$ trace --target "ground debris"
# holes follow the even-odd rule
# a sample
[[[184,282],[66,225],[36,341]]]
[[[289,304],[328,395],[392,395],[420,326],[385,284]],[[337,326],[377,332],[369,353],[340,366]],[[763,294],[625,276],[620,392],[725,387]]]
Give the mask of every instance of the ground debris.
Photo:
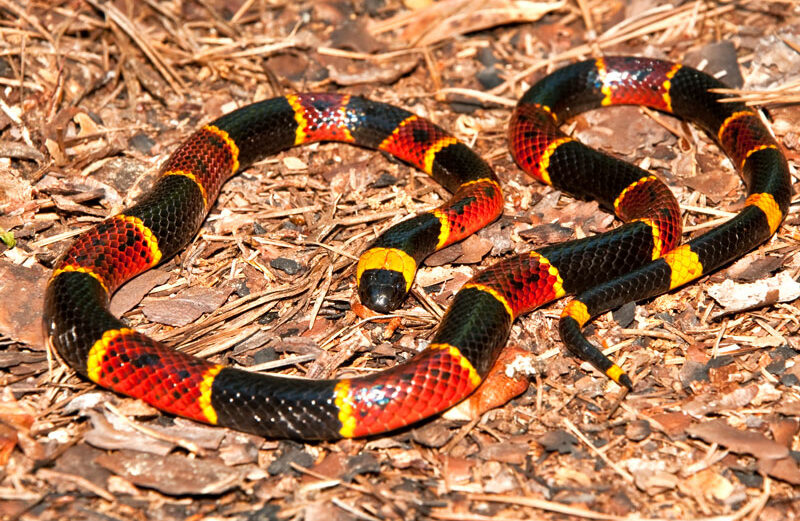
[[[506,205],[503,217],[476,235],[425,260],[408,303],[389,321],[361,312],[353,282],[357,256],[381,231],[402,217],[435,208],[447,194],[428,177],[380,154],[344,145],[317,144],[267,158],[226,183],[198,237],[178,256],[120,289],[111,301],[112,312],[133,328],[214,362],[297,377],[339,377],[373,373],[408,359],[425,346],[454,293],[479,269],[513,253],[610,229],[617,221],[593,202],[578,201],[525,177],[509,157],[505,135],[511,107],[529,84],[557,66],[599,53],[648,55],[683,60],[717,74],[747,103],[768,104],[765,116],[796,172],[799,167],[800,10],[792,2],[733,2],[445,0],[296,1],[176,0],[169,2],[3,0],[0,11],[0,291],[0,519],[262,520],[266,519],[397,520],[650,518],[655,519],[799,519],[800,331],[797,197],[775,238],[722,271],[648,302],[627,305],[592,322],[594,341],[632,376],[635,390],[620,400],[619,387],[565,354],[556,329],[563,301],[518,318],[510,334],[518,367],[444,417],[381,437],[316,444],[270,440],[171,417],[141,402],[104,391],[70,372],[44,350],[41,299],[52,265],[77,232],[120,210],[148,190],[167,156],[195,129],[235,107],[274,96],[315,89],[362,95],[407,108],[454,132],[489,161],[501,179]],[[744,205],[742,183],[711,139],[690,125],[638,108],[616,107],[583,115],[563,127],[570,135],[649,169],[670,183],[683,208],[688,237],[726,219]]]
[[[782,272],[777,275],[751,283],[736,283],[728,279],[719,284],[713,285],[708,288],[708,294],[723,306],[724,312],[716,315],[728,314],[748,309],[752,309],[780,302],[790,302],[800,298],[800,283],[796,282],[788,272]]]
[[[170,454],[165,456],[123,450],[97,456],[94,462],[139,487],[152,488],[169,495],[217,495],[239,485],[245,476],[242,468],[228,466],[215,460],[189,458],[178,454]]]

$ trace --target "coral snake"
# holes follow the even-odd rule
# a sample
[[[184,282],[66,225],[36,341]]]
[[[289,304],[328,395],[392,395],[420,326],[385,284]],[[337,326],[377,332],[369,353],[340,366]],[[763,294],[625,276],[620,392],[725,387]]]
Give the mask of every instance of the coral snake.
[[[654,296],[682,285],[746,253],[772,236],[787,213],[791,192],[787,160],[755,111],[738,102],[719,102],[725,96],[711,91],[724,85],[705,73],[675,63],[645,58],[609,57],[572,64],[540,80],[523,95],[512,116],[509,131],[510,149],[518,165],[537,179],[574,195],[596,199],[626,223],[608,233],[543,248],[506,259],[476,274],[455,296],[427,348],[407,362],[373,375],[335,380],[306,380],[254,373],[209,362],[169,348],[128,327],[108,312],[109,296],[124,282],[175,254],[194,237],[226,179],[261,158],[296,145],[322,140],[348,142],[390,153],[424,171],[454,194],[443,206],[397,224],[380,236],[358,261],[357,278],[361,302],[383,312],[398,306],[411,285],[417,267],[428,254],[463,238],[500,216],[503,205],[502,190],[491,168],[469,148],[427,120],[396,107],[350,95],[313,93],[290,95],[247,105],[199,129],[168,158],[154,187],[138,203],[80,235],[58,261],[46,290],[44,321],[48,341],[72,368],[97,384],[143,400],[166,412],[269,437],[324,439],[370,435],[399,428],[435,414],[466,398],[482,381],[507,340],[513,320],[521,314],[568,293],[577,296],[565,306],[558,330],[568,348],[629,389],[631,379],[582,336],[581,329],[591,317],[625,303]],[[558,129],[565,120],[587,109],[616,104],[644,105],[692,121],[711,135],[739,170],[749,190],[741,211],[728,221],[680,246],[680,208],[668,189],[650,173],[584,146]]]

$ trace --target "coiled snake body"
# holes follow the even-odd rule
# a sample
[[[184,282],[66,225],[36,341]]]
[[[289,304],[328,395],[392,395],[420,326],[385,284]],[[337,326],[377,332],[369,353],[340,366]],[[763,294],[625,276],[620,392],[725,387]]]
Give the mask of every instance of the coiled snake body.
[[[81,234],[58,262],[46,291],[44,323],[49,340],[66,363],[92,381],[175,414],[270,437],[321,439],[370,435],[396,429],[443,411],[468,396],[481,383],[506,342],[514,318],[566,293],[577,295],[563,311],[559,331],[568,348],[628,388],[631,379],[582,336],[581,329],[591,317],[622,304],[660,294],[688,282],[744,254],[771,236],[787,213],[791,192],[787,161],[756,113],[741,103],[719,103],[721,82],[690,67],[653,59],[621,57],[585,61],[560,69],[533,86],[521,99],[511,119],[508,141],[517,164],[538,179],[577,196],[594,198],[626,222],[607,234],[550,246],[504,260],[477,274],[456,294],[428,348],[403,365],[369,376],[335,380],[296,380],[230,368],[175,351],[131,329],[108,312],[109,296],[124,282],[175,254],[194,237],[227,178],[263,157],[296,145],[322,140],[347,142],[387,152],[430,174],[454,195],[446,204],[389,228],[361,257],[356,271],[362,302],[382,312],[397,307],[410,287],[417,267],[427,255],[469,235],[501,215],[503,201],[500,185],[491,168],[466,146],[430,122],[397,107],[349,95],[311,93],[280,97],[245,106],[196,131],[167,161],[154,188],[134,206]],[[615,104],[640,104],[690,120],[711,134],[737,167],[749,188],[743,209],[728,222],[680,246],[680,215],[676,199],[654,175],[585,147],[558,129],[566,119],[586,109]]]

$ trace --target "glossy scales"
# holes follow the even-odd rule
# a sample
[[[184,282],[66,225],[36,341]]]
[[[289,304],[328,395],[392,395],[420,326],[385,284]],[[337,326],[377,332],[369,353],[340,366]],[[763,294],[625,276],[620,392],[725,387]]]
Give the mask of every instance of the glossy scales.
[[[453,198],[434,211],[426,212],[393,227],[380,236],[360,261],[357,277],[368,292],[382,292],[379,276],[400,287],[400,298],[386,306],[388,311],[397,306],[411,285],[417,265],[432,252],[470,234],[499,216],[503,203],[501,189],[492,169],[467,147],[439,127],[400,108],[349,95],[310,93],[271,99],[246,106],[205,125],[181,144],[165,163],[153,188],[136,204],[79,236],[56,266],[46,294],[45,325],[50,342],[71,366],[100,385],[144,400],[162,410],[199,420],[275,437],[332,438],[379,432],[404,425],[435,413],[464,398],[480,382],[480,376],[455,345],[433,349],[391,374],[349,380],[302,382],[226,368],[168,348],[128,328],[107,312],[109,296],[125,281],[175,254],[193,238],[227,178],[261,158],[293,146],[318,141],[342,141],[385,151],[421,169],[455,193]]]
[[[49,340],[64,359],[80,373],[116,391],[138,397],[165,411],[270,437],[325,439],[376,434],[408,425],[442,411],[468,396],[482,381],[505,344],[515,317],[564,294],[579,294],[565,308],[558,330],[567,347],[624,386],[633,386],[627,375],[584,338],[580,328],[598,312],[681,285],[739,256],[770,237],[785,216],[791,195],[787,163],[779,147],[755,114],[742,104],[717,102],[722,95],[709,92],[721,83],[688,67],[644,58],[607,58],[583,62],[558,70],[530,88],[511,117],[509,143],[517,163],[536,177],[579,196],[594,198],[628,222],[607,234],[545,247],[509,258],[477,274],[455,296],[427,348],[409,361],[382,372],[343,380],[297,380],[227,368],[170,349],[126,327],[106,311],[111,291],[130,277],[177,252],[194,236],[225,179],[266,155],[309,141],[339,140],[388,151],[426,172],[456,194],[441,207],[397,224],[373,243],[369,268],[358,269],[362,282],[378,273],[395,273],[394,282],[404,294],[412,271],[427,254],[456,240],[495,218],[503,207],[499,184],[487,164],[437,126],[402,109],[352,96],[332,94],[298,94],[252,104],[219,118],[188,139],[165,164],[162,176],[138,204],[80,236],[59,262],[45,294],[45,326]],[[676,248],[680,232],[676,201],[651,174],[585,147],[560,131],[559,125],[582,110],[617,103],[644,104],[692,120],[711,134],[740,168],[749,190],[742,212],[728,222]]]
[[[756,113],[740,102],[720,102],[726,96],[711,91],[725,87],[718,80],[689,67],[653,59],[621,57],[579,63],[562,69],[554,80],[544,79],[545,86],[534,87],[522,98],[529,103],[547,103],[560,119],[597,105],[639,104],[670,113],[693,122],[713,137],[739,170],[748,188],[748,197],[743,210],[728,222],[680,246],[659,243],[663,237],[679,236],[679,232],[671,227],[675,217],[671,211],[661,212],[657,219],[639,215],[636,220],[653,226],[654,259],[649,263],[583,290],[567,308],[559,326],[561,337],[572,352],[588,360],[610,377],[630,387],[630,380],[582,336],[580,329],[591,317],[628,302],[654,296],[687,283],[742,255],[764,241],[775,231],[786,214],[791,193],[787,162],[777,144]],[[563,99],[557,99],[555,83],[565,87]],[[594,85],[585,91],[572,87],[573,82]],[[624,192],[618,206],[627,207],[628,195]],[[536,92],[544,93],[544,100],[537,98]],[[648,206],[646,197],[639,206]]]

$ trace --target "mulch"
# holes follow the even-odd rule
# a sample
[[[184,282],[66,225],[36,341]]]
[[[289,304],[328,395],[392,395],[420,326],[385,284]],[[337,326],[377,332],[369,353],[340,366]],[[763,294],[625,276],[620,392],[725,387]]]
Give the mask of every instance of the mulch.
[[[511,108],[530,83],[562,64],[600,54],[636,54],[675,59],[719,75],[735,95],[766,108],[765,118],[786,151],[796,186],[800,154],[800,10],[794,1],[666,2],[659,1],[385,0],[344,1],[190,0],[180,1],[0,0],[0,473],[0,519],[393,520],[646,519],[800,519],[800,231],[796,196],[789,216],[774,238],[739,261],[677,291],[600,316],[587,330],[634,378],[636,390],[623,398],[620,387],[563,352],[556,327],[563,300],[516,320],[509,345],[530,364],[521,396],[475,419],[448,414],[390,435],[331,443],[303,443],[266,439],[176,418],[91,385],[47,353],[41,327],[42,293],[54,261],[78,233],[136,200],[154,182],[160,164],[196,127],[243,104],[291,92],[316,90],[352,93],[403,106],[454,132],[490,162],[502,180],[506,199],[504,216],[472,238],[436,254],[422,268],[411,296],[392,322],[359,318],[353,278],[357,256],[378,233],[411,214],[436,207],[448,194],[425,175],[375,152],[336,144],[315,144],[270,157],[229,181],[197,238],[178,256],[127,284],[113,298],[112,311],[136,329],[190,353],[227,364],[312,378],[351,376],[392,367],[425,346],[454,292],[477,270],[509,254],[610,229],[618,224],[592,202],[576,200],[533,182],[516,167],[507,150],[505,129]],[[701,131],[674,118],[630,106],[580,115],[565,128],[582,141],[653,170],[667,180],[682,204],[688,237],[721,223],[743,205],[743,185],[720,150]]]

